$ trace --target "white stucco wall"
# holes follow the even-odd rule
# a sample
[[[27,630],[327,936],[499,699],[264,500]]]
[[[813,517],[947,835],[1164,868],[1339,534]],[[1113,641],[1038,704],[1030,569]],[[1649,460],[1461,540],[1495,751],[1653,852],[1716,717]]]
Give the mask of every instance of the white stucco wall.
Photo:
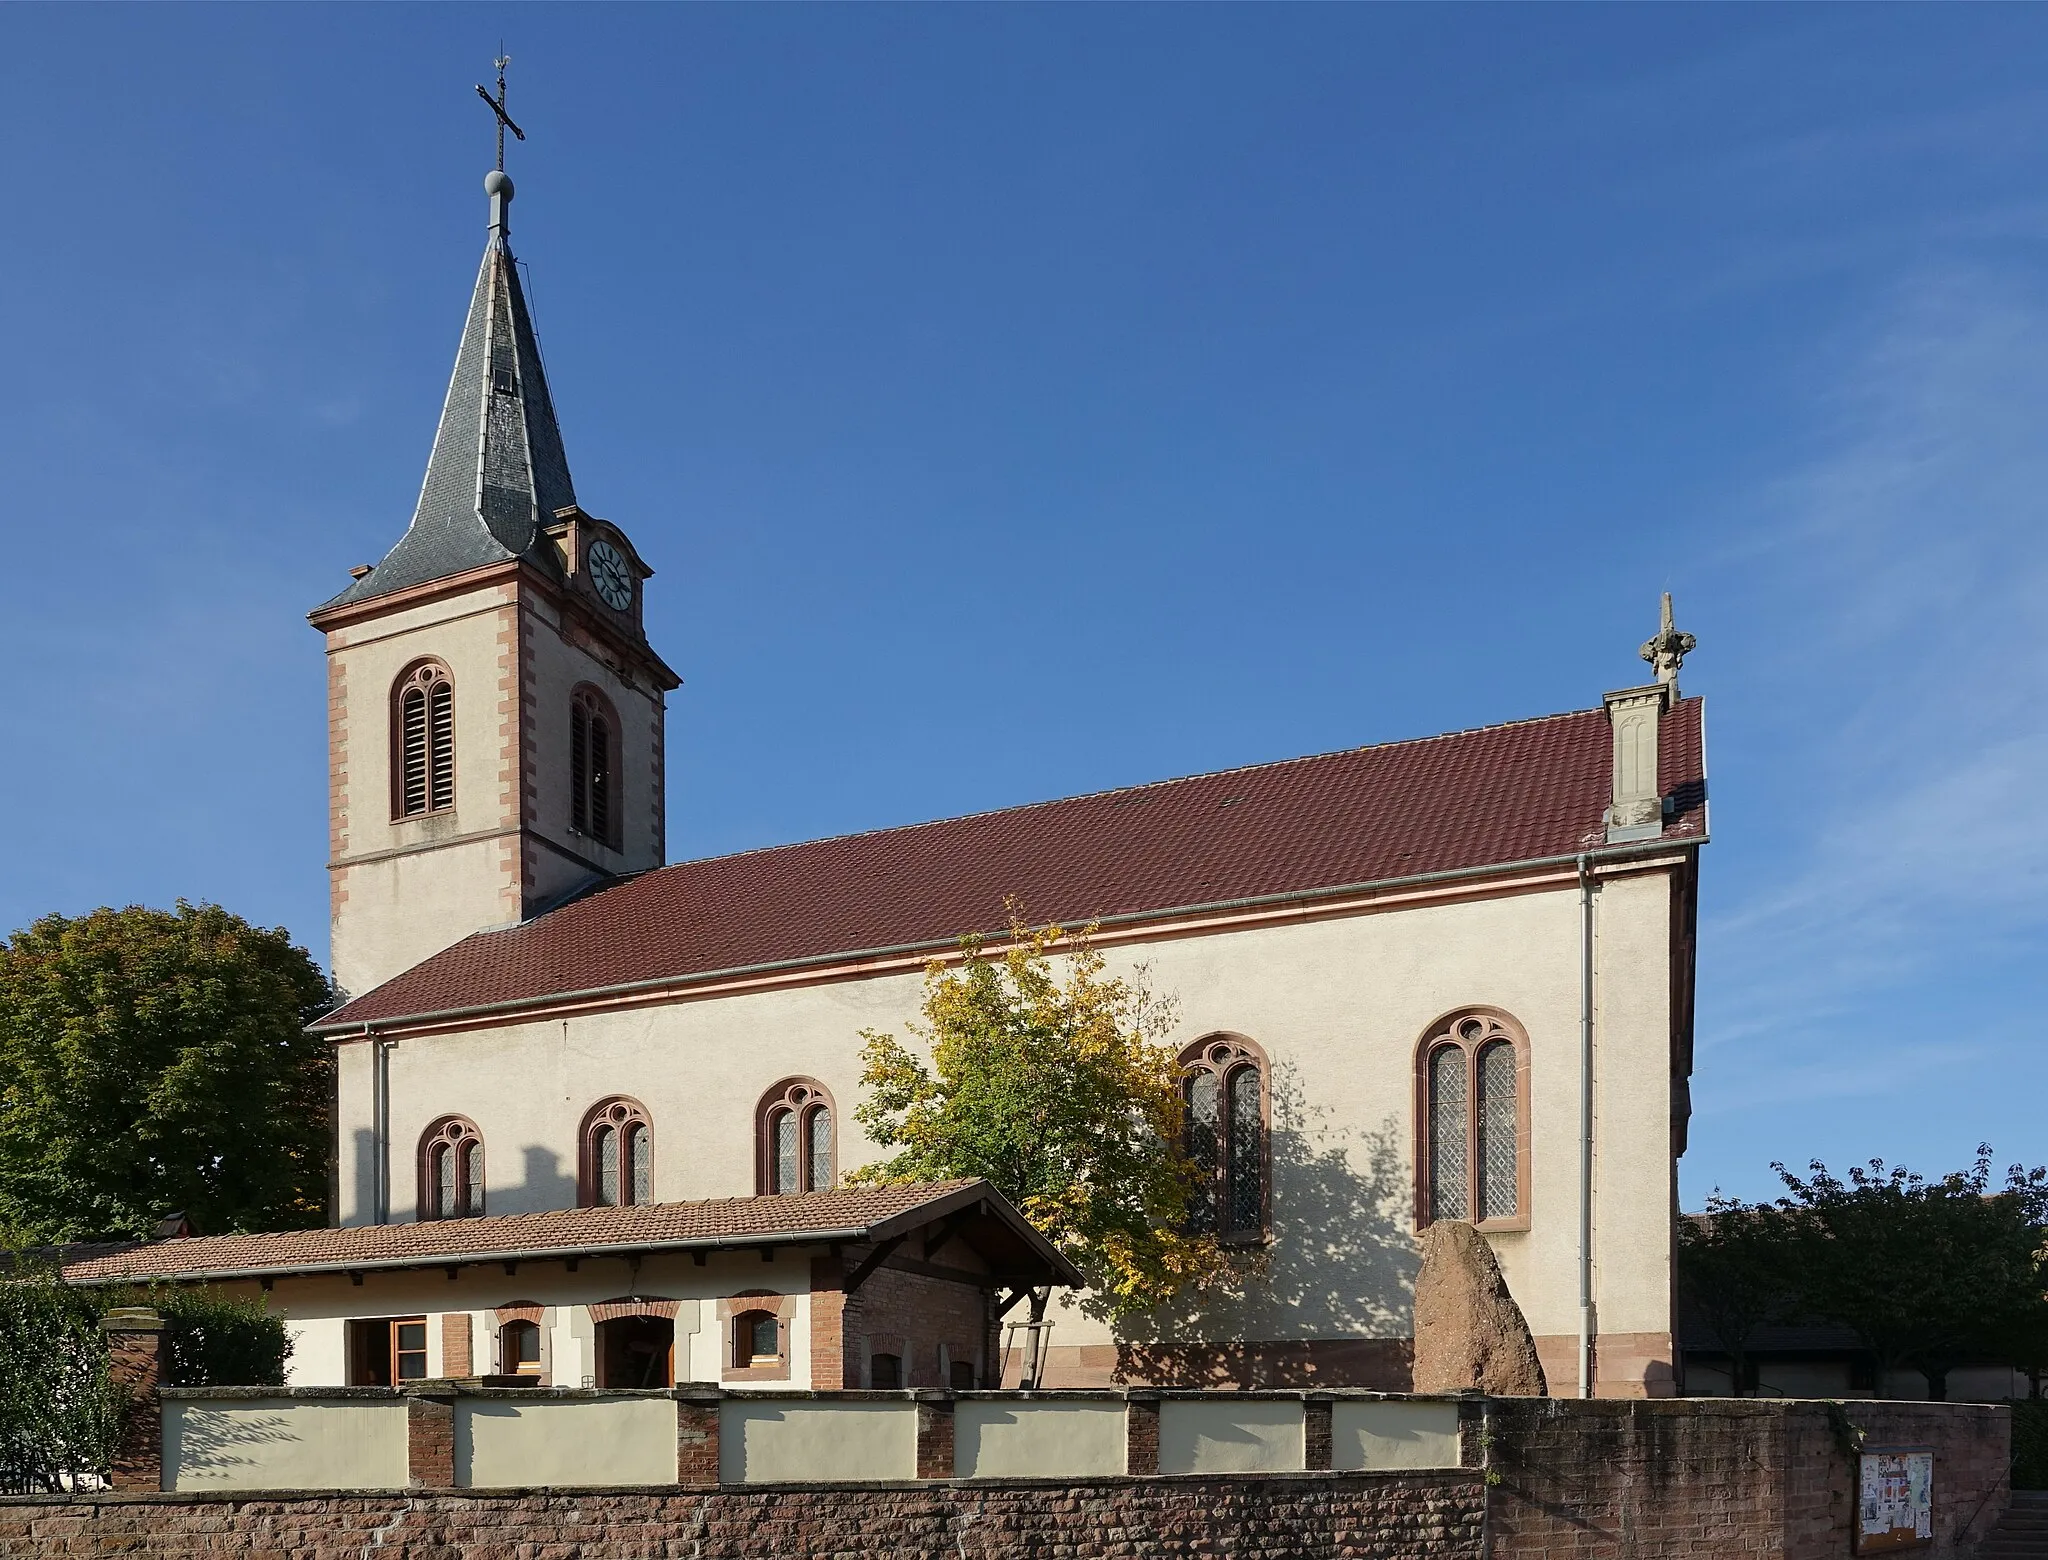
[[[1121,1475],[1126,1471],[1128,1439],[1126,1407],[1123,1401],[962,1399],[955,1410],[955,1469],[957,1477],[1093,1477]]]
[[[671,1398],[616,1397],[587,1400],[472,1398],[458,1399],[454,1427],[454,1471],[457,1485],[483,1487],[672,1484],[676,1476],[677,1407]]]
[[[1460,1445],[1457,1408],[1453,1403],[1406,1400],[1341,1399],[1332,1406],[1332,1466],[1338,1470],[1377,1470],[1443,1468],[1460,1466]]]
[[[163,1404],[163,1455],[166,1489],[180,1490],[339,1489],[403,1489],[409,1484],[406,1404],[394,1401],[312,1402],[284,1398],[193,1401],[172,1398]]]
[[[1220,1030],[1249,1035],[1271,1059],[1274,1242],[1267,1275],[1238,1295],[1175,1307],[1125,1331],[1139,1341],[1405,1338],[1414,1268],[1412,1103],[1416,1046],[1434,1020],[1461,1007],[1489,1004],[1514,1016],[1530,1039],[1530,1229],[1491,1237],[1508,1282],[1537,1334],[1560,1346],[1577,1332],[1579,905],[1573,885],[1112,949],[1112,967],[1147,966],[1153,989],[1178,999],[1177,1044]],[[439,1115],[460,1111],[486,1136],[492,1213],[566,1206],[575,1202],[575,1129],[589,1105],[612,1092],[635,1096],[651,1112],[654,1197],[676,1201],[753,1192],[753,1114],[764,1089],[792,1073],[819,1078],[836,1097],[841,1168],[873,1158],[851,1117],[859,1096],[859,1031],[870,1026],[906,1035],[920,996],[920,977],[909,973],[399,1040],[391,1054],[395,1218],[410,1216],[418,1135]],[[1607,881],[1599,892],[1596,1003],[1596,1292],[1600,1333],[1615,1338],[1618,1367],[1639,1338],[1667,1334],[1673,1169],[1670,1153],[1670,897],[1665,875],[1646,873]],[[1104,1325],[1067,1303],[1055,1308],[1054,1352],[1115,1342]],[[342,1068],[343,1142],[367,1117],[367,1067]]]
[[[1158,1471],[1163,1474],[1300,1471],[1306,1467],[1305,1410],[1301,1400],[1241,1400],[1235,1401],[1168,1399],[1160,1404]]]
[[[881,1402],[796,1400],[785,1403],[727,1399],[720,1409],[720,1478],[729,1484],[813,1480],[902,1480],[916,1477],[917,1408],[911,1400]]]

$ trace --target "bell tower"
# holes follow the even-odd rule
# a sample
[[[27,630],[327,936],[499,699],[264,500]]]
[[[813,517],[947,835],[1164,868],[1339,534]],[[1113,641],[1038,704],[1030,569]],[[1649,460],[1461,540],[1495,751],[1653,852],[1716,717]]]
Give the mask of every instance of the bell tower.
[[[652,573],[621,528],[582,510],[576,498],[542,361],[508,236],[513,183],[501,168],[486,176],[490,231],[412,523],[379,564],[352,570],[352,584],[308,615],[327,642],[332,973],[349,996],[360,995],[471,933],[514,925],[611,877],[662,865],[665,854],[663,798],[665,695],[680,681],[645,640],[643,586]]]

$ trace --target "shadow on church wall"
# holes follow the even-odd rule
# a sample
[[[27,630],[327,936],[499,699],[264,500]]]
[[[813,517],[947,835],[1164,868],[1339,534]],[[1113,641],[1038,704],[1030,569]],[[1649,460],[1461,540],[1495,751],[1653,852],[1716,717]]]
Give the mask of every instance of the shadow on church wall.
[[[529,1144],[520,1151],[522,1172],[518,1185],[502,1188],[491,1186],[487,1192],[487,1212],[504,1214],[535,1212],[577,1207],[578,1189],[574,1176],[563,1172],[561,1155],[538,1144]]]
[[[1294,1065],[1281,1061],[1270,1073],[1273,1240],[1262,1263],[1248,1266],[1237,1284],[1186,1297],[1118,1325],[1118,1379],[1133,1382],[1231,1387],[1349,1385],[1402,1389],[1408,1385],[1413,1285],[1420,1257],[1411,1226],[1412,1193],[1398,1118],[1390,1115],[1372,1131],[1337,1131],[1332,1109],[1308,1103]]]

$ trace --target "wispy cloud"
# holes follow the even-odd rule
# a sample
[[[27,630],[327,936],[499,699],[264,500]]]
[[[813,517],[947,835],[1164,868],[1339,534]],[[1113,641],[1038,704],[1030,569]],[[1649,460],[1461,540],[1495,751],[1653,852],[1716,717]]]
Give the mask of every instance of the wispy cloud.
[[[1705,926],[1702,1046],[1736,1048],[1769,1036],[1779,1065],[1707,1070],[1701,1094],[1708,1111],[1766,1085],[1773,1099],[1909,1090],[1930,1065],[1960,1063],[1965,1040],[1929,1040],[1925,1015],[1943,1007],[1952,1015],[2011,991],[2015,955],[2048,933],[2048,810],[2040,799],[2048,764],[2048,298],[2010,274],[1960,269],[1921,276],[1895,293],[1882,316],[1835,363],[1817,452],[1806,466],[1760,496],[1724,565],[1755,613],[1746,651],[1729,647],[1745,713],[1737,717],[1750,771],[1769,775],[1736,806],[1755,843],[1738,848],[1733,895]]]

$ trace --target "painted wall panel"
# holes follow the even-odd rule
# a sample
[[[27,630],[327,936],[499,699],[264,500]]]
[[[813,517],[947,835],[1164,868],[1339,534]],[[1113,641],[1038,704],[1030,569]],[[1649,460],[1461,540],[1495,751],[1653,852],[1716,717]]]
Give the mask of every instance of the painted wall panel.
[[[1127,1467],[1127,1414],[1123,1401],[1094,1403],[1082,1401],[1008,1402],[970,1399],[958,1401],[955,1414],[955,1468],[957,1477],[1081,1477],[1122,1475]]]
[[[282,1398],[223,1400],[167,1399],[162,1407],[165,1483],[174,1490],[369,1489],[408,1487],[407,1405],[393,1401],[310,1401]]]
[[[1451,1403],[1406,1401],[1340,1400],[1333,1405],[1332,1439],[1334,1468],[1341,1470],[1419,1469],[1455,1467],[1461,1465],[1457,1406]]]

